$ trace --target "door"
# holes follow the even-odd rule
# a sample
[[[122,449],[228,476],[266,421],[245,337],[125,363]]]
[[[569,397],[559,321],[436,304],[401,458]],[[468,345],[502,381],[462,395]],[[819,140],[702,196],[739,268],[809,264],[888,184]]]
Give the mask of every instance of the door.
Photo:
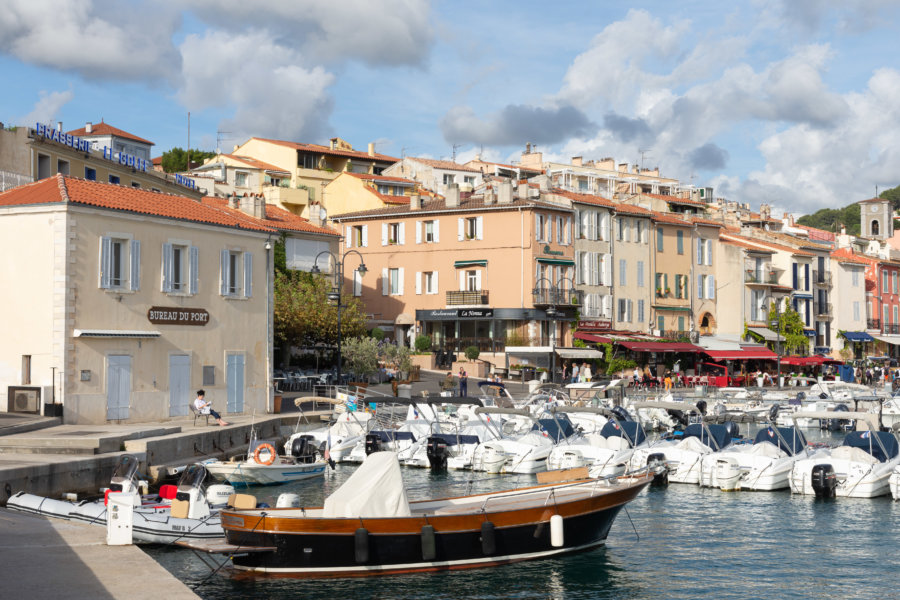
[[[241,413],[244,409],[244,382],[245,358],[243,354],[228,354],[226,360],[227,405],[227,413]]]
[[[192,397],[190,387],[190,355],[170,355],[169,368],[169,416],[186,416],[188,413],[188,404],[192,401]]]
[[[107,420],[123,420],[128,419],[129,415],[131,380],[131,356],[123,355],[110,355],[107,359]]]

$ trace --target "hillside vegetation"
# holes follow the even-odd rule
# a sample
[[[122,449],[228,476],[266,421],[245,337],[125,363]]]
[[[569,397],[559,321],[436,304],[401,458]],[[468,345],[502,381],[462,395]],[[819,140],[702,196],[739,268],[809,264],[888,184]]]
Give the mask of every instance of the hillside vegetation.
[[[796,220],[798,224],[835,232],[839,232],[841,223],[845,226],[848,234],[855,235],[860,235],[860,204],[854,203],[842,208],[836,209],[822,209],[812,214],[803,216]],[[900,186],[883,191],[879,194],[880,198],[891,200],[894,211],[900,209]]]

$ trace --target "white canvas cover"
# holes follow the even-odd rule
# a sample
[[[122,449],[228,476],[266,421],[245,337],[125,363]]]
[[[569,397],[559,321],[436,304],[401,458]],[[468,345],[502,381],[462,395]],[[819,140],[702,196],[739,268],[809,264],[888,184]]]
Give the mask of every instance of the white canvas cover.
[[[674,447],[678,449],[704,454],[712,452],[710,448],[704,444],[696,437],[691,436],[680,441]]]
[[[774,459],[782,458],[787,456],[787,453],[768,441],[764,441],[753,445],[750,451],[751,454],[762,456]]]
[[[374,518],[409,517],[411,513],[403,482],[397,454],[393,452],[376,452],[369,455],[357,470],[333,493],[325,500],[323,508],[323,518]]]
[[[833,449],[830,456],[837,459],[840,459],[867,464],[875,464],[879,462],[876,458],[869,454],[861,448],[846,446],[840,446]]]

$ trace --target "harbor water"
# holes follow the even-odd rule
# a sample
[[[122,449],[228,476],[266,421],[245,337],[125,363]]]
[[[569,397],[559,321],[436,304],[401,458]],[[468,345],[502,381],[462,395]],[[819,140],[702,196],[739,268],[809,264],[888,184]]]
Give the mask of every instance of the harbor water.
[[[475,599],[526,598],[603,599],[644,598],[737,598],[900,598],[896,580],[900,567],[900,505],[888,496],[875,499],[849,499],[818,500],[810,496],[791,495],[788,489],[776,492],[725,492],[691,485],[672,484],[666,488],[648,488],[618,516],[605,547],[556,559],[520,563],[503,567],[447,573],[323,581],[291,580],[236,581],[214,573],[190,551],[166,547],[148,547],[144,550],[203,598],[305,598],[468,598]],[[460,495],[468,492],[524,486],[534,482],[533,476],[493,476],[463,472],[433,474],[426,470],[403,469],[410,498]],[[277,495],[285,491],[299,494],[304,505],[318,505],[354,471],[354,466],[340,465],[324,479],[250,491],[274,506]]]

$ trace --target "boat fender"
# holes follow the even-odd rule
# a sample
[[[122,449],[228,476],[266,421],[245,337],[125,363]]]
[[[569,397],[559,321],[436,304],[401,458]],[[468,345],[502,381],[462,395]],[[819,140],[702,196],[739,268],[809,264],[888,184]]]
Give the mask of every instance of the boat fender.
[[[276,508],[296,508],[300,507],[300,498],[298,494],[294,493],[283,493],[278,496],[276,503]]]
[[[274,447],[269,443],[264,443],[257,447],[253,455],[254,461],[262,465],[266,465],[267,466],[273,464],[277,456],[277,453]],[[267,459],[263,460],[260,457],[263,450],[267,450],[268,454]]]
[[[355,560],[357,564],[366,564],[369,560],[369,533],[366,528],[360,527],[355,532],[354,540],[355,544]]]
[[[422,559],[426,561],[433,561],[436,557],[436,546],[435,531],[433,525],[424,525],[421,529]]]
[[[489,521],[482,522],[481,531],[481,536],[482,550],[484,555],[493,555],[496,551],[495,527],[493,523]]]
[[[563,516],[556,514],[550,517],[550,538],[552,546],[558,548],[564,546],[564,541]]]

